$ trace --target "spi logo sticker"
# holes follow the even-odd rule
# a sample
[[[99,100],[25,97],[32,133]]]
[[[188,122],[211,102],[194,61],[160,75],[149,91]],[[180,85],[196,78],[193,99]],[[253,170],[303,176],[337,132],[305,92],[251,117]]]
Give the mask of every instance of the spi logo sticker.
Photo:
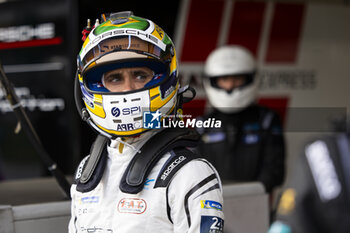
[[[141,214],[145,212],[147,207],[147,206],[146,202],[142,199],[134,198],[122,198],[118,204],[118,210],[120,213],[133,214]]]
[[[222,233],[224,228],[224,220],[219,217],[215,216],[201,216],[201,220],[200,233]]]
[[[120,114],[120,109],[116,107],[114,107],[111,109],[111,113],[114,117],[118,117]]]
[[[222,206],[219,202],[208,200],[202,200],[200,201],[201,205],[201,208],[204,209],[213,209],[217,210],[222,211]]]
[[[119,108],[115,107],[114,106],[111,110],[111,114],[115,117],[117,117],[121,115],[136,115],[141,113],[141,109],[140,106],[136,106],[128,108],[123,108],[120,110]]]

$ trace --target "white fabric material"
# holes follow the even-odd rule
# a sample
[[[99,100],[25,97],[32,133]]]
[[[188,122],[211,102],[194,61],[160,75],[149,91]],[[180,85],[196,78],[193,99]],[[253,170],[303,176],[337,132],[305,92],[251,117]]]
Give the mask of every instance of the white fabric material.
[[[112,143],[115,147],[108,147],[108,157],[106,169],[101,181],[95,189],[89,192],[81,193],[76,190],[76,185],[72,185],[71,190],[72,204],[71,208],[72,214],[69,226],[69,233],[80,232],[116,232],[120,233],[141,232],[153,233],[158,232],[166,233],[171,232],[182,233],[186,232],[191,233],[200,233],[203,223],[203,219],[224,219],[223,211],[209,206],[203,207],[203,201],[208,200],[212,203],[218,203],[223,204],[222,191],[221,183],[216,178],[201,186],[197,189],[199,183],[216,172],[208,163],[203,160],[193,160],[182,167],[173,178],[168,188],[168,201],[171,211],[170,211],[173,224],[169,221],[167,213],[167,201],[166,196],[167,188],[160,187],[154,189],[153,187],[160,171],[166,161],[172,155],[168,153],[157,163],[151,172],[142,191],[137,194],[129,194],[121,192],[119,188],[119,183],[124,172],[136,152],[137,151],[125,145],[121,154],[118,148],[119,142],[115,141]],[[154,133],[143,134],[141,139],[134,142],[130,142],[135,148],[139,149]],[[187,195],[188,197],[188,214],[186,212],[184,203]],[[220,189],[212,189],[209,188],[219,184]],[[190,228],[188,222],[188,215],[191,222]],[[194,192],[189,191],[195,188]]]

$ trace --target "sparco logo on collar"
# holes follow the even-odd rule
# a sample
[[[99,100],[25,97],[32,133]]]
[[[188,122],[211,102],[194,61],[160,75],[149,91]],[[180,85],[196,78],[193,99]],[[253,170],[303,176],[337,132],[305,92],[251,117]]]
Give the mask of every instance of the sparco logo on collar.
[[[187,159],[186,158],[185,156],[180,156],[179,158],[175,159],[175,161],[171,163],[168,167],[163,173],[161,177],[162,180],[165,180],[175,167],[176,167],[182,162]]]

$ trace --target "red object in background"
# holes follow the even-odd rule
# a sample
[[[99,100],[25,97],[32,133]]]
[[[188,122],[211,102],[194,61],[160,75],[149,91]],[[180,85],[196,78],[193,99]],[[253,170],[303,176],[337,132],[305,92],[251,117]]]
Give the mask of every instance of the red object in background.
[[[191,115],[191,118],[195,118],[199,116],[203,116],[204,114],[206,103],[207,100],[205,99],[195,99],[189,102],[184,104],[183,107],[183,114],[186,115]]]
[[[5,49],[14,49],[18,48],[35,47],[41,46],[58,45],[62,43],[63,41],[64,40],[60,37],[54,37],[56,38],[46,39],[40,39],[24,41],[10,42],[1,42],[0,45],[0,50]]]
[[[202,0],[192,0],[190,6],[185,34],[184,42],[182,50],[181,61],[184,62],[193,62],[204,61],[211,51],[215,49],[217,44],[217,40],[220,28],[224,3],[224,1]]]
[[[190,3],[180,62],[204,62],[210,52],[216,48],[222,23],[222,14],[224,13],[225,1],[213,0],[192,0]],[[265,63],[288,63],[292,64],[297,62],[297,57],[303,25],[304,15],[306,7],[304,3],[281,3],[275,2],[273,8],[269,38],[268,36],[267,47],[265,58]],[[237,44],[248,48],[257,58],[264,23],[267,6],[267,2],[234,0],[228,32],[227,44]]]
[[[283,125],[285,125],[288,107],[289,101],[289,97],[285,96],[281,96],[277,97],[273,96],[275,97],[264,97],[258,98],[258,104],[268,107],[276,112],[280,115],[281,119]],[[183,114],[186,115],[191,115],[191,118],[196,118],[196,117],[204,115],[206,104],[207,99],[195,99],[190,102],[183,105]]]
[[[299,45],[303,22],[305,5],[303,4],[281,3],[275,3],[275,7],[273,15],[272,22],[267,50],[267,53],[265,58],[265,62],[270,63],[277,62],[292,63],[296,63]]]
[[[235,1],[233,8],[229,31],[228,44],[238,44],[248,49],[252,52],[255,57],[257,57],[259,43],[262,31],[265,10],[266,8],[266,3],[264,2]]]

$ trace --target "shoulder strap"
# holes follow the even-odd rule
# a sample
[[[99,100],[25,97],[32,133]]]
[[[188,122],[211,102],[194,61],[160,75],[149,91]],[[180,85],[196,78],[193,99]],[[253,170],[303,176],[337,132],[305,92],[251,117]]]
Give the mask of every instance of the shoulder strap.
[[[98,135],[92,147],[91,148],[89,163],[88,162],[84,170],[80,179],[81,184],[82,183],[86,183],[91,177],[96,167],[99,160],[103,153],[103,150],[105,150],[108,139],[105,137],[101,135]]]
[[[79,166],[77,171],[76,178],[77,190],[81,192],[87,192],[93,190],[101,180],[105,167],[106,163],[107,153],[107,146],[108,138],[101,135],[98,135],[96,139],[91,148],[90,155],[83,160]]]
[[[198,133],[192,129],[165,129],[154,136],[140,149],[141,153],[136,154],[129,164],[121,180],[120,185],[121,191],[126,193],[135,194],[142,190],[147,177],[155,164],[161,159],[164,154],[176,148],[192,147],[196,146],[199,138]],[[107,157],[107,146],[108,138],[99,135],[91,148],[90,156],[82,161],[78,168],[80,174],[76,176],[77,190],[81,192],[88,192],[95,188],[101,180],[106,165]]]
[[[136,154],[132,160],[129,164],[123,176],[120,184],[120,188],[122,192],[134,194],[138,193],[142,190],[147,177],[153,167],[165,153],[170,151],[175,148],[187,147],[196,146],[199,138],[199,134],[195,130],[191,129],[165,129],[151,138],[141,149],[141,153]]]

